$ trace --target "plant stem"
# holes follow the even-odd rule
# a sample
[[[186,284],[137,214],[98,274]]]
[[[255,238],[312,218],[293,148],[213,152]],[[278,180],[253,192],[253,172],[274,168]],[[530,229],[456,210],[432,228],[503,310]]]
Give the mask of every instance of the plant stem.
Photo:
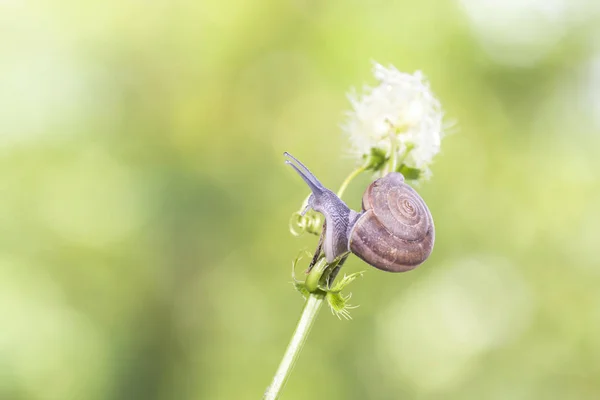
[[[347,187],[352,180],[357,177],[360,173],[364,172],[367,168],[368,167],[364,165],[360,167],[359,167],[349,174],[340,187],[338,191],[337,196],[341,198]]]
[[[267,389],[263,398],[265,400],[275,400],[279,398],[303,347],[313,324],[324,301],[324,293],[311,293],[306,300],[302,313],[295,330],[273,379],[271,384]]]
[[[397,169],[398,165],[397,142],[395,136],[391,136],[391,162],[392,160],[391,167],[391,171],[389,172],[395,172]]]

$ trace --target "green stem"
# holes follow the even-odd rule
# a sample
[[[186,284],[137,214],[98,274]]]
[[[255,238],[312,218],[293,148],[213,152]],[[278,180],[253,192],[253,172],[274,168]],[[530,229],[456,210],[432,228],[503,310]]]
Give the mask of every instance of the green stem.
[[[359,167],[349,174],[340,187],[337,194],[340,199],[351,181],[367,169],[367,165],[362,165],[364,166]]]
[[[296,362],[324,300],[324,293],[311,293],[306,300],[302,313],[295,330],[273,379],[271,384],[267,389],[262,400],[275,400],[279,398]]]
[[[397,142],[395,137],[392,137],[391,140],[391,171],[389,172],[395,172],[397,169],[398,165],[398,161],[397,146],[398,148]]]

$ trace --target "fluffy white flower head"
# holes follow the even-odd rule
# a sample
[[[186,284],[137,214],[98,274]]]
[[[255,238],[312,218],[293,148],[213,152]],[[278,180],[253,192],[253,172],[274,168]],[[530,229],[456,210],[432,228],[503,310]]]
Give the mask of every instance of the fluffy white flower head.
[[[365,86],[363,94],[352,93],[348,96],[353,108],[348,114],[348,118],[343,128],[349,136],[352,146],[352,152],[361,158],[369,156],[374,148],[385,154],[389,158],[396,157],[401,164],[419,170],[422,178],[431,175],[428,167],[439,150],[442,136],[442,120],[443,114],[440,103],[431,91],[428,83],[419,70],[413,74],[402,73],[392,66],[386,68],[375,62],[373,72],[379,84],[374,87]]]

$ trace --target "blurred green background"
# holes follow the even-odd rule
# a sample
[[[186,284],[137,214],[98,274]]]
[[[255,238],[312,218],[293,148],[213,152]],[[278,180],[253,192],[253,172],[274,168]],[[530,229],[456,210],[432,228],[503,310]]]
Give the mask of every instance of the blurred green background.
[[[599,399],[600,395],[600,189],[600,3],[592,1],[543,0],[382,1],[146,1],[0,0],[0,398],[10,400],[259,399],[270,381],[301,311],[302,300],[290,283],[291,262],[301,249],[314,247],[316,237],[292,238],[287,221],[307,194],[306,187],[283,161],[284,150],[302,159],[327,186],[336,187],[355,165],[340,127],[349,104],[344,93],[372,81],[372,60],[409,72],[422,69],[442,102],[449,122],[456,121],[432,168],[434,178],[418,187],[433,213],[437,228],[436,247],[427,264],[407,274],[386,274],[352,258],[344,267],[347,272],[366,270],[365,277],[352,284],[354,321],[339,321],[324,308],[282,398],[291,399]],[[345,197],[355,209],[370,178],[364,175],[352,184]]]

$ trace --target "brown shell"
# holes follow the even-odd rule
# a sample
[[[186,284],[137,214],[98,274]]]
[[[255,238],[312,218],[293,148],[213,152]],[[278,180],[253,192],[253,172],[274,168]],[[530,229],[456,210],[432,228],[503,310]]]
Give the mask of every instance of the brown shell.
[[[368,187],[363,196],[363,213],[354,226],[350,234],[349,245],[352,252],[369,264],[379,269],[394,272],[403,272],[413,269],[425,261],[431,253],[434,243],[434,226],[430,211],[423,200],[414,189],[405,183],[402,174],[393,172],[374,182]]]

